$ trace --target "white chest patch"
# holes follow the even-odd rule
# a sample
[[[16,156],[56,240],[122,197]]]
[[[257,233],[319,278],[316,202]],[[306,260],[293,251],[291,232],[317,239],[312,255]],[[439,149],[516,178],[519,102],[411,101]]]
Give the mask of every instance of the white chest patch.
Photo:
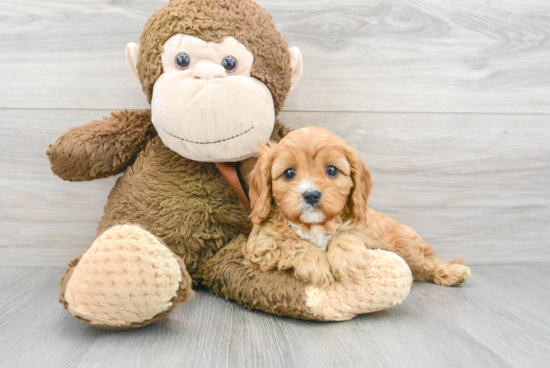
[[[329,233],[324,233],[319,236],[314,236],[316,235],[304,231],[298,226],[289,222],[287,222],[300,237],[304,239],[309,241],[315,245],[321,250],[326,251],[329,242],[333,234]]]

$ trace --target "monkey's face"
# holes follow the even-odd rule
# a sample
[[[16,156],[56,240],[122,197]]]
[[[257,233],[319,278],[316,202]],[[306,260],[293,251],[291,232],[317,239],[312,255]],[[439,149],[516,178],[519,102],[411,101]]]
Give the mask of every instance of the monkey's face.
[[[276,27],[269,13],[263,9],[253,0],[172,0],[156,11],[146,24],[141,37],[142,47],[130,42],[126,49],[126,57],[131,70],[140,82],[151,106],[152,121],[160,137],[166,146],[183,156],[192,160],[210,162],[225,162],[238,161],[253,156],[260,143],[266,143],[272,135],[276,116],[280,110],[289,91],[293,89],[301,77],[302,63],[301,53],[297,47],[288,48],[288,44]]]
[[[163,143],[174,151],[187,158],[198,161],[220,162],[237,161],[252,156],[260,143],[266,143],[270,137],[274,126],[275,116],[273,98],[267,86],[250,75],[255,56],[244,45],[232,37],[226,37],[221,43],[207,42],[189,35],[175,34],[163,46],[161,57],[163,72],[154,84],[151,104],[152,110],[152,121]]]

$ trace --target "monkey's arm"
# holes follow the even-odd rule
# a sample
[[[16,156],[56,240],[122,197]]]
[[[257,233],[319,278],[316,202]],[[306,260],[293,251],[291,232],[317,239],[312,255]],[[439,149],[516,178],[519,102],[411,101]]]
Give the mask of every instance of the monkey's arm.
[[[136,111],[126,111],[114,112],[108,117],[71,129],[64,134],[50,147],[47,153],[54,173],[64,180],[75,181],[83,181],[106,177],[117,174],[125,170],[128,165],[132,163],[149,138],[156,134],[150,119],[150,110]]]

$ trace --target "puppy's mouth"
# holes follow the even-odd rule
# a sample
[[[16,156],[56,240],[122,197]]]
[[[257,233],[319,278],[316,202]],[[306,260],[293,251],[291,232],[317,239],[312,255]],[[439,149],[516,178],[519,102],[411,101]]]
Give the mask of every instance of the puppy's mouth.
[[[300,216],[300,220],[304,223],[320,223],[324,222],[326,218],[325,214],[321,211],[316,209],[315,206],[314,206],[307,204],[302,204],[303,212]]]

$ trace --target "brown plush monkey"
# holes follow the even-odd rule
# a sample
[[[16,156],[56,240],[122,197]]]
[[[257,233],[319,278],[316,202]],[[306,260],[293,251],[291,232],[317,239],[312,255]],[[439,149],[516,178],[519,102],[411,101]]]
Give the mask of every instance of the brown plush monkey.
[[[213,291],[247,307],[285,316],[316,320],[343,320],[359,314],[383,309],[400,302],[407,296],[412,281],[409,269],[402,259],[390,252],[372,250],[373,266],[364,280],[323,289],[313,287],[284,272],[262,272],[251,267],[242,256],[242,244],[251,229],[249,215],[214,163],[236,162],[244,179],[254,163],[250,159],[259,143],[280,139],[288,130],[276,118],[288,93],[300,78],[302,65],[301,54],[297,48],[290,49],[267,12],[250,0],[173,0],[152,15],[141,36],[141,46],[129,44],[126,51],[129,66],[141,83],[151,105],[151,110],[117,112],[106,118],[69,130],[50,147],[48,153],[54,173],[65,180],[78,181],[100,178],[124,172],[111,192],[96,237],[84,253],[71,261],[61,281],[60,302],[79,320],[95,326],[111,329],[130,329],[147,325],[166,317],[170,311],[193,296],[192,285],[201,283]]]

